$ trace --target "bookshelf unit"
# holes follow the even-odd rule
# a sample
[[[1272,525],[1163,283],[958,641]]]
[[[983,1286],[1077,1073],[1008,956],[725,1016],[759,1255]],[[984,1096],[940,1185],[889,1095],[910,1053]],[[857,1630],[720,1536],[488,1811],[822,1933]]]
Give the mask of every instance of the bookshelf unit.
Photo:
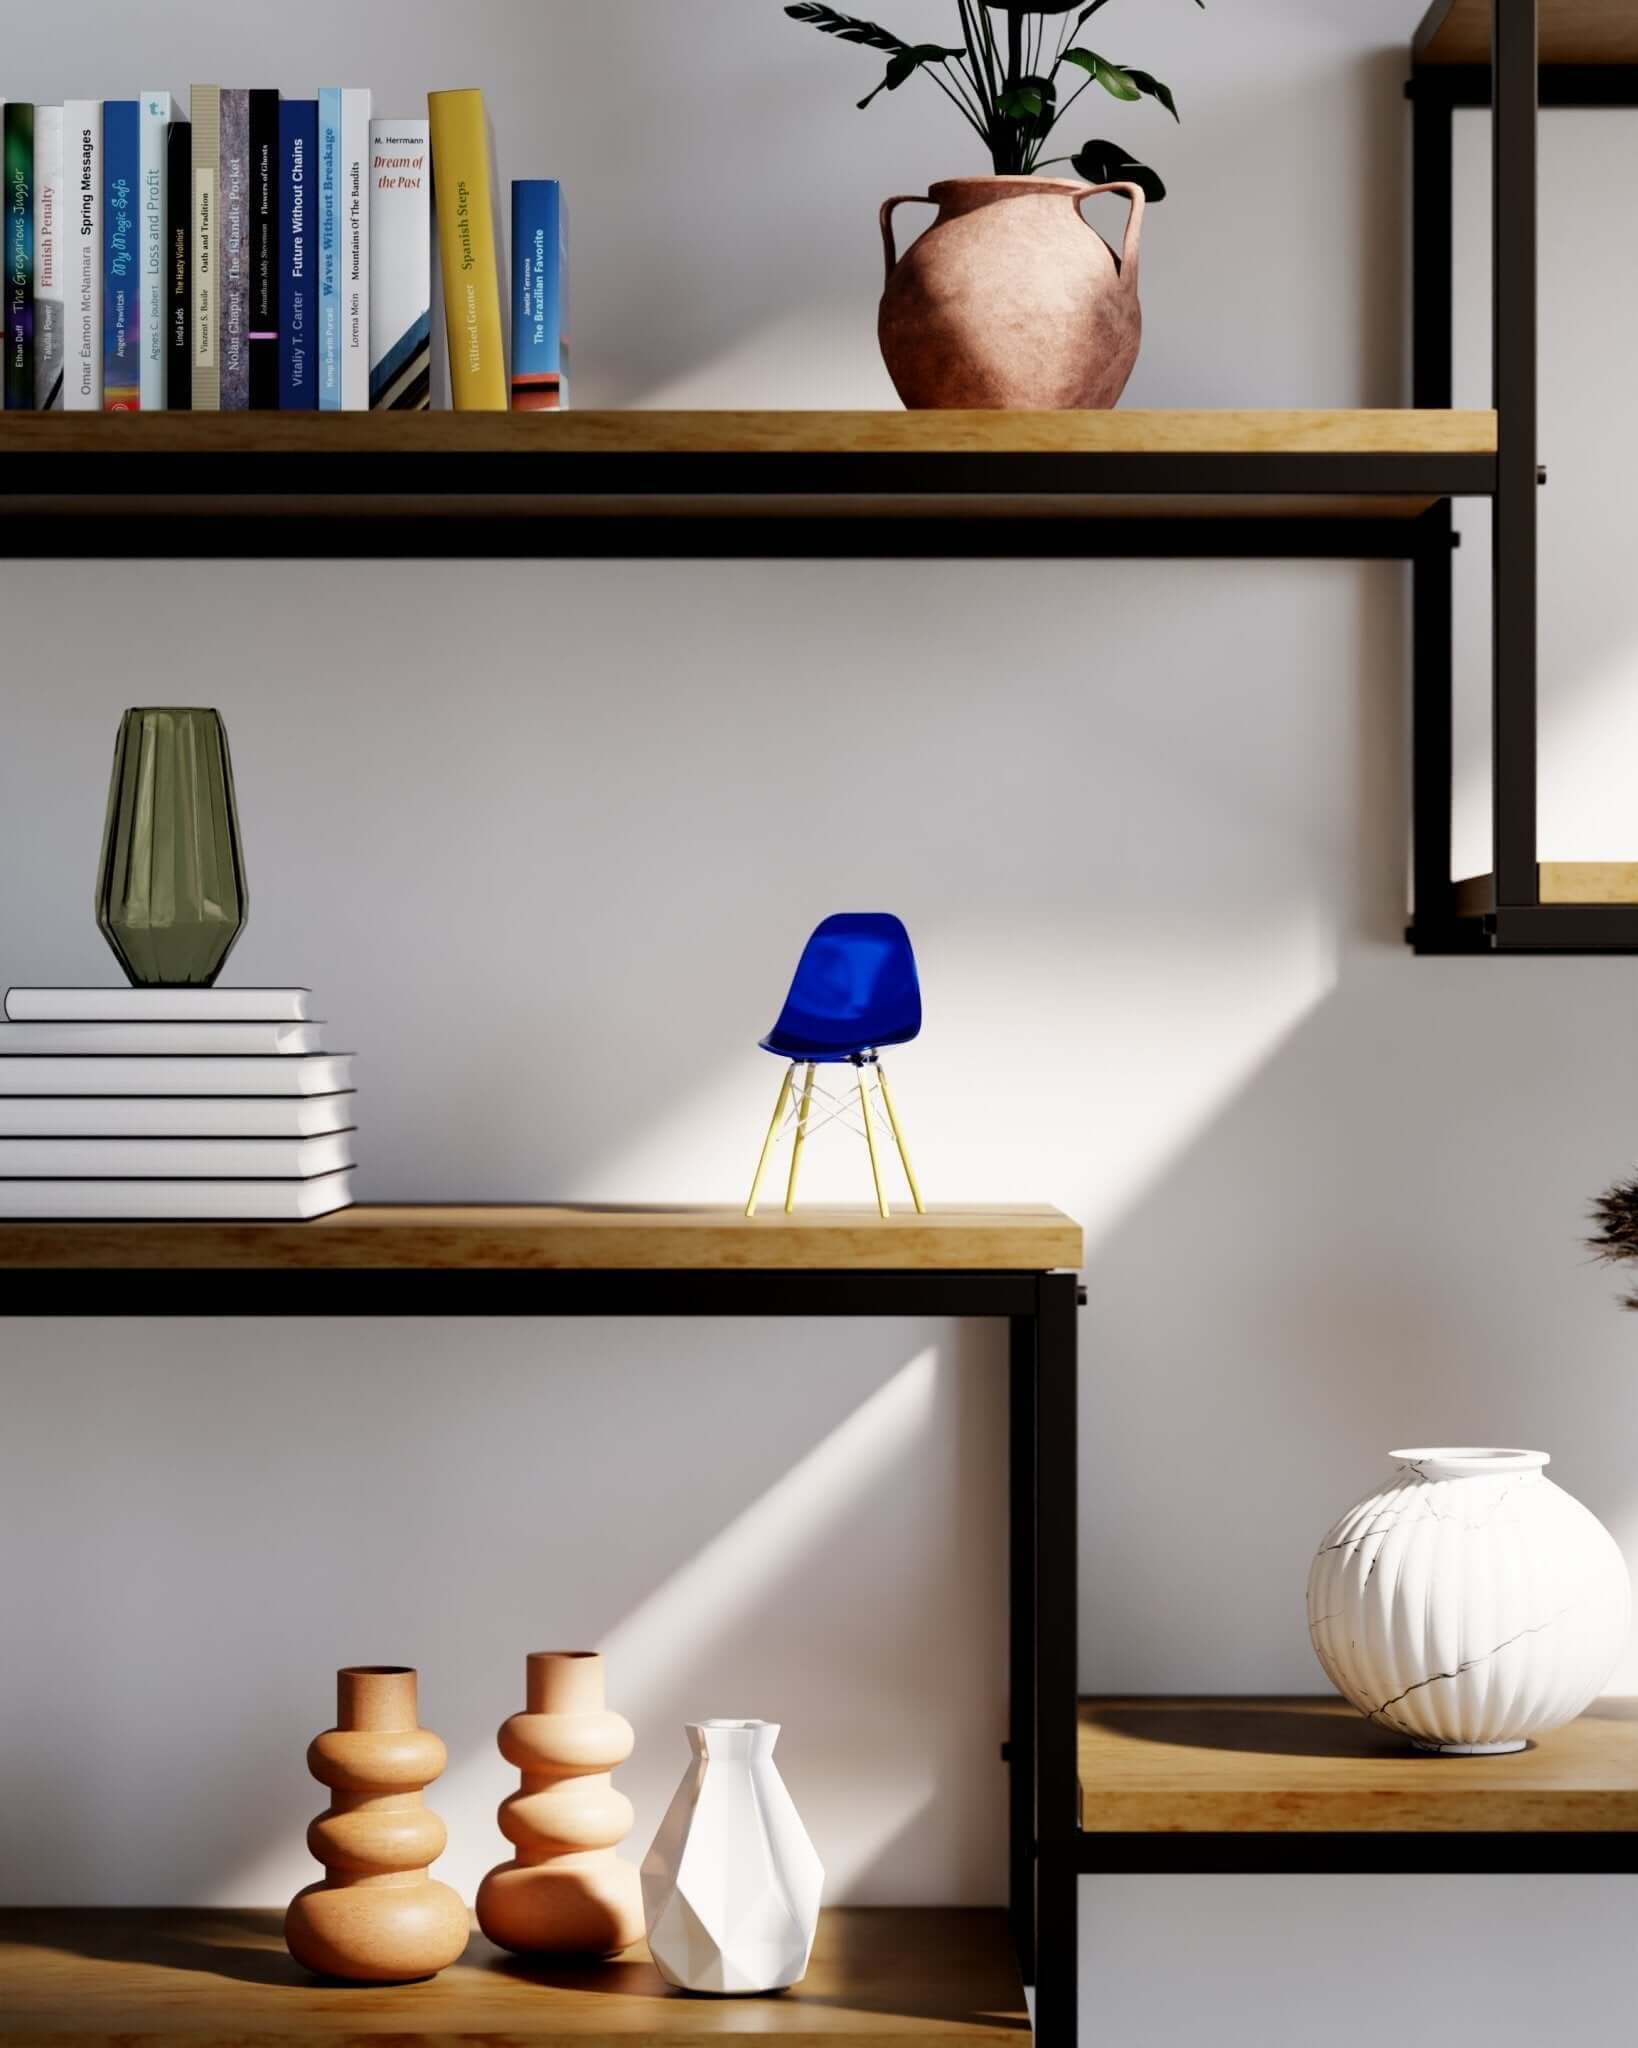
[[[1150,412],[1051,416],[747,413],[283,419],[0,420],[0,531],[12,555],[228,556],[734,558],[1392,558],[1414,570],[1414,944],[1419,952],[1638,951],[1638,872],[1611,865],[1597,901],[1562,898],[1595,882],[1540,860],[1536,826],[1536,114],[1543,105],[1638,105],[1638,52],[1630,0],[1545,0],[1538,85],[1536,0],[1437,0],[1414,46],[1415,407],[1401,412]],[[765,2031],[798,2040],[967,2041],[1023,2036],[1022,1985],[1035,1987],[1035,2035],[1051,2048],[1077,2039],[1077,1881],[1094,1871],[1633,1870],[1638,1722],[1605,1707],[1524,1755],[1467,1765],[1389,1751],[1339,1701],[1077,1701],[1077,1228],[1045,1209],[892,1219],[839,1211],[744,1223],[722,1212],[356,1210],[300,1228],[0,1224],[5,1314],[973,1316],[1007,1323],[1010,1430],[1009,1916],[927,1913],[828,1913],[812,1982],[802,1995],[751,2003],[661,1999],[641,1958],[546,1982],[485,1955],[417,1992],[335,1994],[292,1984],[265,1917],[205,1913],[0,1915],[0,2039],[374,2040],[678,2042]],[[1458,889],[1450,878],[1452,500],[1492,500],[1496,806],[1493,875]],[[1494,106],[1496,410],[1451,409],[1451,121],[1457,107]]]
[[[303,1225],[0,1223],[0,1307],[8,1316],[377,1317],[972,1317],[1006,1324],[1010,1448],[1008,1532],[1010,1726],[994,1763],[1008,1768],[1008,1912],[826,1912],[812,1976],[799,1995],[717,2000],[665,1996],[641,1955],[570,1973],[508,1962],[476,1938],[464,1964],[432,1985],[387,1993],[312,1985],[284,1955],[275,1917],[133,1913],[0,1913],[0,2041],[187,2039],[197,2048],[316,2038],[509,2044],[642,2041],[703,2045],[746,2032],[861,2043],[966,2042],[1028,2033],[1024,1985],[1034,1984],[1039,2037],[1071,2044],[1076,2018],[1076,1453],[1079,1225],[1046,1204],[881,1216],[873,1209],[810,1209],[748,1221],[740,1210],[531,1207],[358,1208]]]
[[[1499,440],[1493,549],[1492,860],[1488,874],[1456,881],[1451,878],[1452,723],[1451,568],[1448,556],[1430,548],[1415,577],[1414,828],[1414,916],[1410,937],[1418,952],[1638,952],[1638,887],[1621,894],[1612,879],[1623,863],[1559,863],[1545,857],[1537,838],[1537,483],[1547,479],[1537,466],[1537,127],[1539,109],[1638,108],[1638,11],[1626,0],[1539,0],[1507,0],[1434,0],[1414,39],[1412,72],[1414,289],[1414,403],[1422,408],[1451,402],[1454,255],[1453,124],[1457,109],[1491,109],[1494,225],[1493,345]]]

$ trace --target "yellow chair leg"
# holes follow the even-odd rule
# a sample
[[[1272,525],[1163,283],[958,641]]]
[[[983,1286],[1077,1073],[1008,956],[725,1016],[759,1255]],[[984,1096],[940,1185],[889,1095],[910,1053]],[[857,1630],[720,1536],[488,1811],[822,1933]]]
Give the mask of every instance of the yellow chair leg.
[[[892,1098],[884,1066],[878,1062],[876,1071],[879,1085],[917,1214],[924,1215],[926,1211]]]
[[[866,1086],[865,1069],[862,1065],[858,1070],[858,1088],[872,1170],[880,1213],[883,1219],[889,1218],[890,1210],[883,1185],[871,1109]]]
[[[773,1117],[761,1155],[745,1213],[748,1219],[755,1216],[763,1182],[792,1091],[796,1069],[794,1062],[784,1076]]]
[[[805,1083],[799,1109],[784,1213],[791,1214],[794,1208],[800,1166],[816,1076],[816,1065],[809,1063],[806,1069]]]

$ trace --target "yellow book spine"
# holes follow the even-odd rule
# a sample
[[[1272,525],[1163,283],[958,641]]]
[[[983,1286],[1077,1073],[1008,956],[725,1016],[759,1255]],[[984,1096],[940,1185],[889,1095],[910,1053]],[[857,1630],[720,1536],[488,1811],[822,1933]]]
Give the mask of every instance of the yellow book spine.
[[[487,120],[480,90],[430,92],[428,102],[453,402],[455,410],[506,411],[509,407]]]

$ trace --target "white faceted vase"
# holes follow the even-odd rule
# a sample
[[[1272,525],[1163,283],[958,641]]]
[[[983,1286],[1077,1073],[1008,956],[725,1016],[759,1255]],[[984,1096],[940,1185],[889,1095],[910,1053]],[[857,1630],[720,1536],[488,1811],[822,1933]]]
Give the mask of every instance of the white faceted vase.
[[[1310,1569],[1307,1602],[1311,1641],[1328,1678],[1362,1714],[1427,1750],[1453,1754],[1507,1754],[1576,1717],[1601,1693],[1628,1641],[1632,1596],[1625,1561],[1614,1540],[1590,1512],[1544,1476],[1548,1455],[1526,1450],[1463,1448],[1393,1451],[1402,1468],[1392,1484],[1360,1502],[1329,1531]]]
[[[749,1996],[798,1984],[806,1972],[817,1926],[823,1883],[823,1869],[772,1758],[780,1727],[761,1721],[711,1720],[687,1728],[694,1757],[641,1868],[648,1941],[654,1962],[667,1982],[684,1991]]]

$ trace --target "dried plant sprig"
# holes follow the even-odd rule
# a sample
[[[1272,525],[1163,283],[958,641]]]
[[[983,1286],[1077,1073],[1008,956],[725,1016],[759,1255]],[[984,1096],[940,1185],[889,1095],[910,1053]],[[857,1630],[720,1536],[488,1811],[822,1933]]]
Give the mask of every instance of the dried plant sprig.
[[[1610,1263],[1638,1261],[1638,1177],[1617,1183],[1597,1198],[1590,1214],[1596,1231],[1588,1241],[1589,1248],[1601,1259]],[[1624,1298],[1624,1307],[1638,1311],[1638,1287]]]

